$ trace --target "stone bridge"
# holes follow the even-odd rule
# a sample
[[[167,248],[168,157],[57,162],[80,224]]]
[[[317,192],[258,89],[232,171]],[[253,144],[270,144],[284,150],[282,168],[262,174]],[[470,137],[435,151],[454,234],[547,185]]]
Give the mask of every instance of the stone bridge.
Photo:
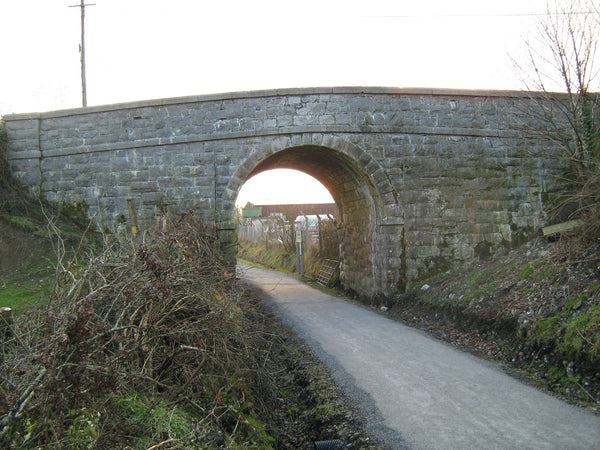
[[[148,226],[159,213],[192,209],[217,224],[225,248],[235,242],[234,203],[241,186],[250,177],[268,169],[283,168],[298,169],[315,177],[330,191],[340,210],[341,280],[344,286],[363,296],[390,295],[405,288],[408,282],[514,245],[533,234],[544,224],[544,200],[556,188],[557,160],[540,157],[540,150],[549,144],[522,131],[537,126],[529,111],[533,103],[522,93],[382,88],[314,88],[250,92],[155,100],[3,117],[9,140],[9,163],[23,184],[53,202],[85,202],[90,216],[109,229],[128,217],[127,199],[134,199],[141,222]]]

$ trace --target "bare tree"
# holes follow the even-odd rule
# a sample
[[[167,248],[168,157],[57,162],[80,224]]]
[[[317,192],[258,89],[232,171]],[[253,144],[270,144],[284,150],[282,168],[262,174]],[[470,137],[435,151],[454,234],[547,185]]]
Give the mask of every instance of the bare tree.
[[[529,111],[542,126],[539,131],[562,151],[569,169],[564,175],[569,187],[568,196],[562,202],[576,205],[575,214],[590,224],[600,222],[600,120],[599,75],[596,59],[600,26],[600,9],[592,0],[572,0],[548,4],[546,14],[541,17],[535,37],[526,40],[526,63],[516,63],[518,70],[526,75],[525,86],[536,106]],[[595,237],[600,236],[600,226],[586,228],[596,228]]]

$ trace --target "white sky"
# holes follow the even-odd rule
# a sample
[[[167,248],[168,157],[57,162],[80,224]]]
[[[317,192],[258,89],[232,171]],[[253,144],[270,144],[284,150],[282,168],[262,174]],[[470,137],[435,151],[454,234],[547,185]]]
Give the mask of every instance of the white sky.
[[[300,171],[287,169],[277,169],[263,172],[249,179],[243,186],[238,195],[236,203],[239,207],[244,207],[249,201],[255,204],[290,204],[313,203],[333,203],[334,201],[329,193],[322,184],[312,177]],[[277,189],[272,188],[277,185]]]
[[[546,0],[302,0],[87,0],[97,5],[86,8],[86,40],[88,105],[208,93],[294,87],[355,85],[503,89],[521,89],[522,85],[507,58],[522,46],[524,34],[537,18],[520,14],[545,12]],[[81,100],[79,53],[80,31],[79,8],[68,8],[80,0],[0,0],[2,67],[0,71],[0,114],[79,107]]]
[[[529,14],[546,12],[546,0],[239,0],[87,0],[96,5],[86,8],[86,56],[88,105],[200,94],[278,88],[325,86],[382,86],[484,89],[519,89],[524,86],[508,58],[523,49],[524,38],[538,18]],[[0,71],[0,115],[16,112],[34,112],[77,107],[81,106],[80,54],[80,8],[70,8],[77,0],[0,0],[2,63]]]

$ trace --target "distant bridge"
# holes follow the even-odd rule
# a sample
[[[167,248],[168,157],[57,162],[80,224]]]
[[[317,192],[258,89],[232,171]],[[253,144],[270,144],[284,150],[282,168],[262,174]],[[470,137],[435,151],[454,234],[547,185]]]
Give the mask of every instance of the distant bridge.
[[[324,203],[322,204],[288,204],[256,205],[252,205],[251,209],[256,209],[260,210],[260,217],[267,217],[280,214],[284,216],[288,222],[293,223],[299,215],[330,215],[336,218],[339,212],[336,203]]]
[[[3,118],[10,142],[9,163],[23,184],[54,202],[84,202],[101,226],[111,227],[127,214],[127,199],[135,199],[141,220],[148,222],[165,210],[179,211],[193,209],[218,224],[224,244],[235,242],[234,203],[242,184],[256,173],[275,168],[293,168],[310,174],[326,186],[339,206],[341,229],[341,280],[345,287],[365,296],[390,295],[406,286],[410,281],[512,245],[535,233],[545,221],[543,209],[546,196],[556,188],[557,160],[541,157],[541,151],[548,143],[523,134],[522,128],[539,126],[528,113],[533,104],[522,93],[380,88],[317,88],[251,92],[156,100],[41,113],[9,115]]]

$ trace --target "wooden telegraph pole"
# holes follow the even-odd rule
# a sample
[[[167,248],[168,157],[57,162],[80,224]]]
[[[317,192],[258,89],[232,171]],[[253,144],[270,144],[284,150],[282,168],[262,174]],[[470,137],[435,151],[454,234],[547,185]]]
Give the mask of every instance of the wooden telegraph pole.
[[[81,64],[82,95],[82,106],[85,107],[87,106],[87,95],[86,80],[85,57],[85,6],[93,6],[96,4],[85,4],[83,0],[81,0],[80,5],[70,5],[70,7],[79,7],[81,11],[81,42],[80,46]]]

